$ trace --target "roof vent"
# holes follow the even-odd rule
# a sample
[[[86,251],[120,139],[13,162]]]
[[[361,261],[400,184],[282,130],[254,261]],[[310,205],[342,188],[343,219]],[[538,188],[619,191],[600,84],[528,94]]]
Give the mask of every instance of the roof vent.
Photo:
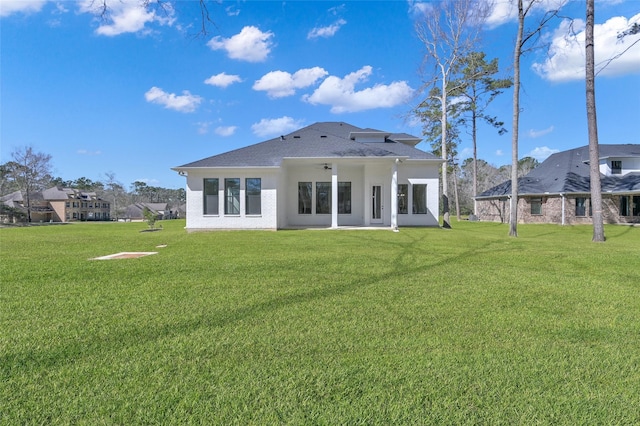
[[[319,137],[323,138],[327,138],[327,136],[326,135],[322,135]]]
[[[280,137],[281,142],[282,141],[286,140],[285,139],[285,138],[282,134]]]
[[[292,136],[296,139],[300,139],[300,137],[301,136],[297,135]]]

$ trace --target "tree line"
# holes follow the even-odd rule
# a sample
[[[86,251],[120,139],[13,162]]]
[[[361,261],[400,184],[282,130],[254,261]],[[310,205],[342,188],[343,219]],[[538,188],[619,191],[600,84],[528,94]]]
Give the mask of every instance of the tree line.
[[[136,203],[167,203],[170,210],[177,210],[186,202],[186,192],[184,188],[174,189],[153,186],[141,181],[136,181],[131,184],[128,189],[118,180],[113,172],[106,172],[102,180],[93,180],[83,176],[73,180],[66,180],[52,175],[51,155],[37,151],[31,146],[16,148],[11,154],[12,160],[0,165],[0,196],[4,196],[17,191],[21,191],[26,209],[26,220],[31,222],[31,205],[36,193],[55,186],[95,193],[98,198],[108,201],[111,205],[111,217],[115,219],[125,217],[127,206]]]

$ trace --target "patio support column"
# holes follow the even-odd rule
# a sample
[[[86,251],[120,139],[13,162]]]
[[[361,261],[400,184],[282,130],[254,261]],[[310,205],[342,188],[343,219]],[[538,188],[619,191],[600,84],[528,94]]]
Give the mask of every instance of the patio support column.
[[[561,193],[562,205],[562,219],[561,224],[564,225],[565,225],[565,194],[563,193]]]
[[[331,228],[336,229],[338,226],[338,167],[335,161],[332,165],[332,189],[331,194],[332,198],[331,203]]]
[[[398,167],[399,159],[396,159],[393,164],[392,168],[391,193],[391,226],[393,230],[397,232],[398,228],[397,219],[397,213],[398,209],[397,204],[398,195],[397,197],[398,181]]]

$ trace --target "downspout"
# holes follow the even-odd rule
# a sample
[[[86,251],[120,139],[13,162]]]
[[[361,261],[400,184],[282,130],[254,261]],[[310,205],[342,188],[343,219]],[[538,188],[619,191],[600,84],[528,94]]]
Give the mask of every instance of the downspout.
[[[397,213],[397,202],[398,172],[398,167],[399,159],[395,159],[392,169],[391,195],[391,226],[394,232],[398,232]]]
[[[562,214],[561,225],[565,225],[565,195],[564,193],[560,193],[562,201]]]
[[[332,194],[331,207],[332,205],[331,228],[336,230],[338,227],[338,168],[336,163],[332,163],[332,191],[331,196]]]

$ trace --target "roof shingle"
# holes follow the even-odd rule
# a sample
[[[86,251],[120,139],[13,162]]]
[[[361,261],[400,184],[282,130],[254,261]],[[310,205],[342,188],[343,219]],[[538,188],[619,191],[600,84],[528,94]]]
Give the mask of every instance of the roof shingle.
[[[396,135],[400,139],[416,138],[406,134],[391,135],[384,142],[374,143],[362,143],[350,139],[350,134],[354,132],[371,131],[371,129],[362,129],[344,122],[320,122],[295,131],[288,134],[259,143],[206,158],[183,165],[176,168],[225,167],[279,167],[285,158],[324,158],[322,159],[353,157],[396,157],[400,156],[415,159],[439,159],[432,154],[422,151],[402,142],[396,141],[390,138]]]

